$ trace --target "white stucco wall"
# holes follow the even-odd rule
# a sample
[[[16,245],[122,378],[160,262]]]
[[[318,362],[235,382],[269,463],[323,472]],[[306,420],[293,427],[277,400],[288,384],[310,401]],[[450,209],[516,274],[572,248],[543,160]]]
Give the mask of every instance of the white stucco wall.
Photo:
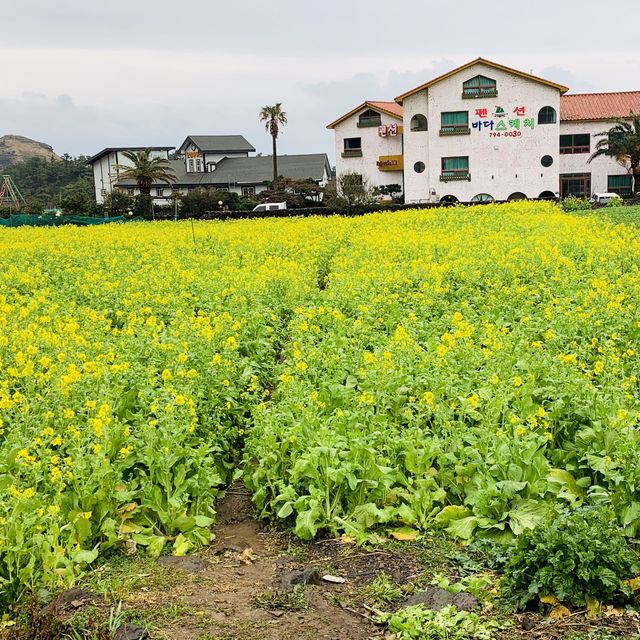
[[[345,172],[355,172],[364,176],[372,187],[390,184],[403,184],[403,171],[380,171],[376,164],[381,156],[402,155],[403,151],[402,135],[381,137],[377,127],[357,127],[359,115],[369,108],[365,107],[358,112],[335,127],[336,161],[336,173],[338,177]],[[344,150],[344,138],[358,138],[362,139],[362,157],[341,157]],[[381,112],[381,124],[387,126],[393,124],[402,125],[402,121]]]
[[[113,190],[113,185],[119,180],[114,165],[131,166],[132,163],[124,156],[122,151],[111,151],[93,163],[94,189],[96,200],[98,204],[102,204],[105,196]],[[168,159],[168,152],[165,150],[153,150],[149,153],[151,158],[161,158]]]
[[[566,174],[587,173],[591,174],[591,194],[608,192],[608,175],[628,175],[628,171],[613,159],[605,156],[601,156],[588,163],[588,159],[595,150],[597,142],[603,138],[595,135],[608,130],[616,124],[614,121],[589,121],[569,122],[563,121],[560,127],[560,135],[590,134],[590,152],[577,154],[560,154],[560,174]]]
[[[419,202],[429,200],[432,188],[440,196],[451,195],[462,201],[470,201],[476,194],[487,193],[497,199],[507,199],[512,193],[519,192],[535,199],[544,191],[557,192],[559,182],[559,111],[560,95],[557,89],[479,63],[405,99],[404,105],[405,191],[405,202]],[[462,99],[463,82],[479,74],[497,80],[498,97]],[[471,135],[440,136],[441,112],[468,111]],[[441,158],[458,156],[469,156],[470,181],[441,181]],[[429,130],[425,132],[410,132],[410,119],[416,113],[427,115]],[[538,111],[545,106],[552,106],[557,112],[556,124],[538,124]],[[492,136],[490,127],[474,128],[471,124],[479,120],[494,122],[493,132],[501,135]],[[555,160],[550,168],[542,167],[541,158],[548,154]],[[419,174],[414,171],[414,164],[419,160],[425,163],[426,170]],[[498,132],[495,127],[501,119],[505,121],[507,132]],[[524,127],[524,119],[535,118],[534,129]],[[474,111],[487,108],[487,117],[479,118]],[[501,118],[494,115],[498,106],[504,109],[506,116]],[[509,126],[509,120],[520,119],[520,129]],[[513,112],[516,107],[525,107],[525,114],[520,116]]]

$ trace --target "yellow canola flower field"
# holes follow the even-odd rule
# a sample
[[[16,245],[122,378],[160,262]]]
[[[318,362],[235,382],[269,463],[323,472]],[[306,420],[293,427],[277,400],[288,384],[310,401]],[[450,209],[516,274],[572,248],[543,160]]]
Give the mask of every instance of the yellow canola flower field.
[[[306,539],[323,530],[361,535],[378,526],[443,527],[453,536],[514,535],[539,522],[549,503],[598,501],[610,504],[630,534],[640,527],[637,364],[640,237],[632,228],[564,214],[550,204],[519,203],[372,215],[356,219],[332,218],[196,223],[194,244],[189,223],[135,223],[87,228],[4,229],[0,235],[0,579],[0,606],[41,585],[57,589],[71,584],[81,570],[110,548],[182,554],[209,540],[217,493],[230,481],[240,462],[260,513],[290,523],[298,535]]]

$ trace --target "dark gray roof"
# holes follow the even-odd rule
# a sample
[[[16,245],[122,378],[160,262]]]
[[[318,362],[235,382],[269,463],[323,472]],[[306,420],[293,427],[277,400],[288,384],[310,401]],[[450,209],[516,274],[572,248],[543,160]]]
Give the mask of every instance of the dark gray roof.
[[[181,152],[185,151],[189,143],[192,142],[203,152],[218,152],[222,153],[241,152],[255,152],[255,148],[241,135],[189,135],[179,148]]]
[[[258,185],[273,181],[273,165],[272,156],[226,158],[220,161],[214,172],[186,173],[184,160],[171,160],[170,164],[177,177],[175,186],[179,187],[198,186],[204,187]],[[285,177],[297,179],[305,179],[310,178],[316,181],[321,181],[326,175],[331,178],[331,168],[326,154],[305,154],[301,155],[286,155],[278,156],[278,173]],[[120,187],[135,186],[135,180],[124,180],[117,183]]]
[[[90,158],[86,162],[86,164],[92,164],[104,156],[112,152],[123,151],[140,151],[148,149],[154,151],[164,151],[162,150],[170,151],[176,147],[170,146],[161,146],[143,147],[130,146],[128,147],[118,147],[106,148],[101,151]]]

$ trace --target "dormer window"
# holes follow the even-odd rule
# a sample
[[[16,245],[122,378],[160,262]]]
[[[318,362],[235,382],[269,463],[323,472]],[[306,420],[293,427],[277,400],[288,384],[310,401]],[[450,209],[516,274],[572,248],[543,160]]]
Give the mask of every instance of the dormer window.
[[[358,122],[358,127],[376,127],[381,126],[381,118],[380,114],[376,112],[371,109],[369,109],[360,114]]]
[[[493,97],[498,96],[497,88],[497,84],[495,80],[482,75],[479,75],[464,82],[463,87],[462,98],[470,98]]]

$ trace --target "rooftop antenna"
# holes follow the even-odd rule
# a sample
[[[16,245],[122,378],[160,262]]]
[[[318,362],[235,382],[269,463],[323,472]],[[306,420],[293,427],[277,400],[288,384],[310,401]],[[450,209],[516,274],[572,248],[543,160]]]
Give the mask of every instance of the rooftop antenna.
[[[14,206],[18,207],[22,204],[23,205],[27,203],[10,175],[5,174],[1,176],[0,183],[0,206],[9,206],[11,214],[11,207]]]

